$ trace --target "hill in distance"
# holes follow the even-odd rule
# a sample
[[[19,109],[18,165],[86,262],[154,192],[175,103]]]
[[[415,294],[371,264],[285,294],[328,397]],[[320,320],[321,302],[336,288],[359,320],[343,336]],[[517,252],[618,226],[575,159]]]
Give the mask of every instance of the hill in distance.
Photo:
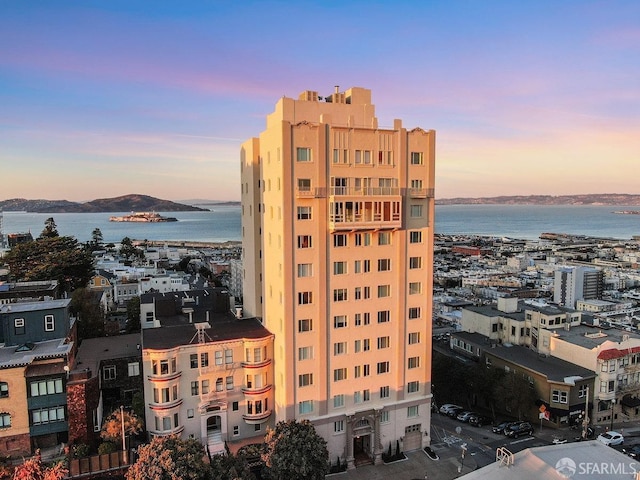
[[[98,199],[83,203],[60,200],[48,200],[40,199],[36,200],[18,199],[12,199],[0,201],[0,210],[9,211],[23,211],[35,213],[97,213],[143,211],[168,212],[193,211],[207,211],[207,209],[160,199],[146,195],[131,194],[112,198]]]
[[[514,196],[505,196],[474,198],[458,198],[436,199],[436,205],[488,205],[492,204],[499,205],[609,205],[613,206],[630,205],[640,205],[640,195],[632,194],[581,194],[577,195],[564,195],[560,196],[544,195]]]

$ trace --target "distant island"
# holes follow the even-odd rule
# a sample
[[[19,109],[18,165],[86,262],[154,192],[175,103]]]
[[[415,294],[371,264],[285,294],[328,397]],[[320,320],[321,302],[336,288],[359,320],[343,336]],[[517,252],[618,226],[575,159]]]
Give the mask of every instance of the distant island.
[[[489,205],[493,204],[500,205],[608,205],[612,206],[625,205],[640,205],[640,195],[632,194],[581,194],[579,195],[563,195],[559,196],[545,195],[511,196],[505,196],[474,198],[467,198],[463,197],[442,199],[436,199],[436,205]]]
[[[141,211],[150,212],[159,212],[209,211],[208,209],[182,204],[145,195],[130,194],[113,198],[99,199],[84,203],[72,202],[65,200],[42,200],[12,199],[0,201],[0,211],[21,211],[33,213],[96,213]]]

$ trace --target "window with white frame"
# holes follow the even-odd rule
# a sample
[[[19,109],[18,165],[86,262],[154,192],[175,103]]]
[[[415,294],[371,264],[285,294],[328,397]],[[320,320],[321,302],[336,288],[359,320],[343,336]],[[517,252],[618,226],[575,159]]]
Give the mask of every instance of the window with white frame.
[[[413,406],[409,406],[407,409],[407,416],[408,418],[417,417],[419,414],[418,404]]]
[[[5,398],[9,397],[9,384],[6,382],[0,382],[0,398]]]
[[[422,218],[423,216],[423,205],[417,204],[410,206],[410,216],[413,218]]]
[[[389,348],[390,344],[390,337],[388,336],[381,336],[383,337],[378,337],[377,342],[377,348],[380,349],[384,349]]]
[[[339,369],[334,369],[333,375],[334,379],[335,382],[345,380],[347,377],[347,369],[345,368],[337,368]]]
[[[300,305],[311,304],[312,302],[313,293],[310,291],[307,291],[303,292],[298,292],[298,304]]]
[[[391,286],[389,285],[378,285],[378,298],[380,298],[389,297],[391,292]]]
[[[336,302],[347,301],[348,296],[348,292],[347,288],[340,288],[338,289],[334,289],[333,292],[333,301]]]
[[[420,318],[421,314],[421,308],[419,307],[413,307],[409,308],[409,319],[415,319]]]
[[[384,411],[380,412],[380,422],[383,423],[388,423],[390,420],[389,411],[387,410],[382,410]]]
[[[348,245],[347,236],[346,234],[337,234],[333,236],[333,246],[336,247],[344,247]]]
[[[412,357],[408,358],[408,367],[409,369],[418,368],[420,363],[419,361],[419,357],[415,356],[417,357]]]
[[[298,331],[301,332],[307,332],[312,331],[312,319],[301,319],[299,320],[298,321]]]
[[[390,318],[390,313],[389,309],[384,311],[380,311],[377,313],[378,323],[384,323],[389,322]]]
[[[57,406],[55,407],[44,408],[33,410],[31,411],[32,425],[38,425],[50,423],[61,422],[65,420],[65,410],[63,406]]]
[[[419,391],[419,381],[411,381],[407,383],[407,393],[415,393]]]
[[[380,387],[380,398],[389,398],[390,396],[390,388],[387,384],[387,386],[384,386]]]
[[[25,334],[25,322],[24,318],[18,318],[14,319],[14,331],[15,335],[21,335]]]
[[[312,236],[310,235],[298,235],[297,238],[297,247],[298,249],[302,249],[311,248],[312,246]]]
[[[45,315],[44,320],[44,330],[48,332],[56,330],[55,329],[55,319],[53,315]]]
[[[390,245],[391,243],[391,232],[379,232],[378,235],[378,245]]]
[[[303,347],[299,347],[298,352],[299,353],[298,358],[300,360],[309,360],[313,358],[313,347],[311,346],[307,346]]]
[[[422,291],[422,287],[421,282],[410,282],[409,285],[409,294],[411,295],[416,294],[420,294]]]
[[[301,374],[297,377],[299,377],[299,387],[303,387],[312,385],[313,383],[313,374],[311,373],[304,373],[306,374]]]
[[[334,423],[334,433],[342,433],[345,431],[345,427],[344,420],[340,420],[335,422]]]
[[[311,277],[312,275],[312,264],[310,263],[305,263],[301,264],[297,264],[297,276],[300,278],[307,277]]]
[[[422,243],[422,232],[420,231],[411,231],[410,234],[410,243],[414,243],[412,244],[418,243]]]
[[[2,412],[1,414],[0,412],[0,428],[7,428],[11,427],[11,416],[10,414],[6,412]]]
[[[313,412],[313,400],[307,400],[299,402],[299,414],[308,414]]]
[[[408,335],[408,344],[416,344],[420,343],[420,332],[410,332]]]
[[[116,366],[114,365],[108,365],[103,367],[103,380],[115,380],[116,378]]]
[[[422,165],[423,163],[423,152],[411,152],[410,159],[410,164],[413,165]]]
[[[297,147],[296,152],[296,160],[299,162],[310,162],[311,160],[311,149],[307,147]]]
[[[382,374],[387,373],[390,371],[389,368],[389,361],[384,361],[382,362],[378,362],[377,365],[377,374]]]
[[[344,394],[337,394],[339,395],[334,395],[333,400],[333,404],[334,408],[337,408],[344,407],[344,401],[345,399]]]
[[[347,327],[347,316],[345,315],[336,315],[338,316],[334,316],[334,328],[343,328]]]
[[[130,362],[132,363],[128,363],[128,376],[130,377],[135,376],[139,376],[140,374],[140,369],[139,362]]]
[[[418,269],[422,268],[422,257],[417,256],[419,257],[410,257],[409,262],[409,268],[412,269]]]
[[[378,271],[387,271],[391,270],[391,259],[386,258],[384,259],[378,259]]]
[[[297,219],[300,220],[311,220],[312,218],[312,211],[310,206],[298,206],[297,209]]]
[[[347,352],[347,342],[335,342],[334,345],[334,356],[346,354]]]

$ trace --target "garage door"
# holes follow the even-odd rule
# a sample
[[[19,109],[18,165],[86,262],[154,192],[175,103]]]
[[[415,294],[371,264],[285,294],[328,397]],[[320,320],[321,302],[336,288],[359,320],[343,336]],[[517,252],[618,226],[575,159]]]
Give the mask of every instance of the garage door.
[[[421,448],[421,424],[405,427],[405,433],[403,445],[403,451],[407,452],[419,449]]]

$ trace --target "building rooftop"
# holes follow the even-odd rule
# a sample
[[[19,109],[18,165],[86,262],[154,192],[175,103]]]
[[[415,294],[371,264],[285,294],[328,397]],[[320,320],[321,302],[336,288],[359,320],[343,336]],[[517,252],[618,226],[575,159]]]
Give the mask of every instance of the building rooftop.
[[[484,305],[482,306],[473,306],[465,307],[466,310],[472,311],[488,317],[500,317],[511,318],[518,321],[525,321],[525,316],[524,311],[518,311],[510,313],[505,312],[500,310],[493,305]]]
[[[60,358],[68,355],[71,351],[73,343],[65,343],[65,339],[56,339],[47,341],[31,343],[15,346],[4,346],[0,348],[0,368],[11,368],[28,365],[37,360],[52,358]]]
[[[558,329],[554,330],[555,337],[567,342],[592,350],[597,348],[606,342],[614,342],[621,343],[626,337],[640,339],[640,335],[615,328],[605,327],[595,325],[593,326],[583,324],[578,326],[572,326],[569,330],[563,329]]]
[[[90,369],[93,376],[98,374],[100,362],[104,360],[131,357],[141,357],[141,352],[140,348],[141,342],[141,337],[139,333],[87,339],[82,341],[77,353],[75,370],[79,370]]]
[[[525,347],[513,345],[504,345],[493,348],[486,349],[486,354],[496,357],[522,367],[545,375],[549,381],[568,383],[566,379],[573,377],[592,378],[596,377],[595,372],[580,366],[554,357],[541,355]]]
[[[71,303],[71,299],[56,299],[58,300],[49,299],[49,300],[26,302],[20,302],[0,305],[0,313],[19,312],[32,312],[47,309],[62,308],[66,307]]]
[[[559,479],[566,480],[574,475],[587,477],[591,480],[601,480],[634,479],[638,465],[636,460],[596,440],[585,442],[578,442],[530,448],[517,453],[512,456],[513,464],[509,465],[498,461],[464,475],[465,480],[504,480],[516,478],[520,480]]]

